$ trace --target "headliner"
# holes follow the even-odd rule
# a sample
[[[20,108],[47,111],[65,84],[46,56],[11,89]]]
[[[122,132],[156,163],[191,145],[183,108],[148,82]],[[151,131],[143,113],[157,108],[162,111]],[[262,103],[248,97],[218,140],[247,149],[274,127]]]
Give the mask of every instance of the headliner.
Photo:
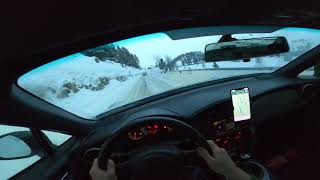
[[[89,1],[84,2],[71,0],[62,2],[52,1],[7,1],[6,4],[2,4],[0,14],[1,20],[0,37],[2,45],[0,51],[0,60],[14,59],[42,52],[51,51],[50,57],[55,58],[94,46],[120,39],[142,34],[188,27],[195,27],[215,25],[268,25],[291,26],[309,27],[320,28],[320,8],[318,0],[305,0],[300,2],[288,1],[269,0],[265,4],[260,1],[248,0],[238,1],[234,0],[208,1],[193,1],[189,2],[185,1],[169,1],[163,0],[158,2],[142,0],[136,1],[131,0],[113,1]],[[54,51],[59,51],[60,54],[55,56]],[[69,44],[79,44],[75,46]]]

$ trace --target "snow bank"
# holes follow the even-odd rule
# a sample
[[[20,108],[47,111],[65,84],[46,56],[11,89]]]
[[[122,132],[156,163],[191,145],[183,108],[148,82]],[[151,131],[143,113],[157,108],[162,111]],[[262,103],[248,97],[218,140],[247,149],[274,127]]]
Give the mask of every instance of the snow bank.
[[[259,68],[274,68],[276,69],[281,67],[287,64],[288,62],[289,61],[284,61],[283,57],[264,57],[257,61],[257,58],[252,58],[251,61],[247,62],[239,61],[227,61],[217,62],[215,63],[219,66],[216,68],[222,68],[220,69],[227,68],[234,68],[238,69],[245,68],[254,68],[252,69]],[[187,65],[178,67],[178,70],[188,70],[207,69],[214,69],[214,63],[210,62],[206,63],[202,63],[190,65]]]
[[[79,53],[58,60],[43,66],[32,71],[19,78],[18,83],[19,85],[28,91],[51,103],[85,118],[94,118],[94,115],[102,113],[108,106],[108,101],[117,96],[111,94],[116,94],[115,89],[121,86],[119,81],[115,78],[121,76],[125,76],[124,80],[128,81],[138,75],[142,74],[142,71],[133,67],[123,66],[121,64],[106,60],[102,62],[97,63],[94,57],[88,57]],[[94,91],[90,89],[81,87],[88,86],[95,86],[100,82],[98,78],[108,78],[108,81],[104,87],[100,90]],[[70,87],[75,91],[66,90],[65,84],[69,82],[76,87]],[[97,107],[94,105],[98,99],[106,102],[99,105],[104,107]],[[125,87],[124,90],[128,90]],[[63,95],[60,93],[66,93]]]

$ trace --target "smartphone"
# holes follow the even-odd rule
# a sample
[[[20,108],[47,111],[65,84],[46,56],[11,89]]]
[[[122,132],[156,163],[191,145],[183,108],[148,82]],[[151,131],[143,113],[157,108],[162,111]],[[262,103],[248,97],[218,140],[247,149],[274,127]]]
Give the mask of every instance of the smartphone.
[[[235,89],[231,90],[231,95],[233,107],[233,112],[234,120],[235,122],[247,120],[251,119],[250,99],[249,93],[249,89],[248,87],[244,87],[244,88]]]

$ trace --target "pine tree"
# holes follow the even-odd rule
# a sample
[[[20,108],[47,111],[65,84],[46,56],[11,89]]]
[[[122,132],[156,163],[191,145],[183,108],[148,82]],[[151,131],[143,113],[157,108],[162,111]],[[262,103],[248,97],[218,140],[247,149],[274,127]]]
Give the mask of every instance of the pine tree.
[[[140,63],[139,59],[136,55],[131,53],[127,48],[123,47],[119,47],[112,44],[110,44],[103,46],[99,46],[99,47],[83,51],[82,54],[83,54],[90,57],[96,57],[95,60],[98,64],[99,61],[104,61],[108,60],[113,61],[117,63],[119,63],[123,66],[129,66],[137,68],[140,68]]]

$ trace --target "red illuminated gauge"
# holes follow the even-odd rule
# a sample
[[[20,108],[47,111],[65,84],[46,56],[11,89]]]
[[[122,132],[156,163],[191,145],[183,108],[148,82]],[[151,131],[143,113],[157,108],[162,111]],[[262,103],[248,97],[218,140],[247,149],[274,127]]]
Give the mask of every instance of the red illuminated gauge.
[[[133,140],[139,140],[143,138],[144,136],[144,135],[141,131],[137,130],[138,131],[131,131],[128,133],[128,137]]]
[[[148,135],[155,135],[160,129],[159,125],[155,124],[153,125],[147,125],[146,128],[148,132]]]

